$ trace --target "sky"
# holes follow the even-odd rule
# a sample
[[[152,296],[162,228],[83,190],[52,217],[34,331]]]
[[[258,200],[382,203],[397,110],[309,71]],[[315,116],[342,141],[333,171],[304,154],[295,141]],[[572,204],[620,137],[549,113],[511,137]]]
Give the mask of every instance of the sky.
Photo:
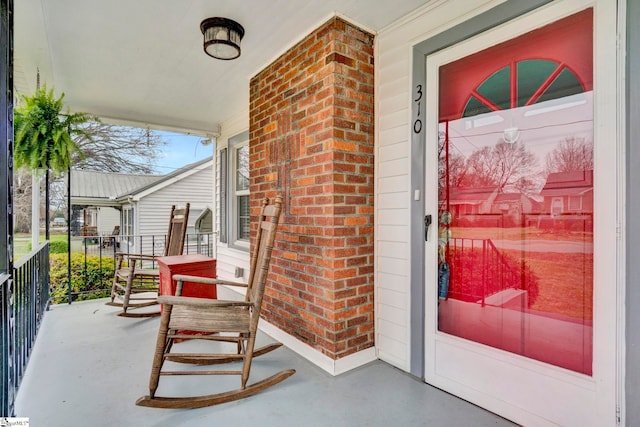
[[[167,145],[162,148],[162,152],[157,159],[155,168],[155,172],[159,174],[167,174],[187,165],[212,156],[213,154],[214,143],[206,146],[202,145],[200,141],[204,139],[203,137],[173,133],[162,131],[156,131],[156,134],[160,135]]]

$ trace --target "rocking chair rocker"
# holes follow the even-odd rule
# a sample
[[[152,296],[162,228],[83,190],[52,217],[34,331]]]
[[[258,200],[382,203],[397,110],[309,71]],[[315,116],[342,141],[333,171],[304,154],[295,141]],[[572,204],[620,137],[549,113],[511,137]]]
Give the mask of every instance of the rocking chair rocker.
[[[284,370],[251,385],[247,385],[253,357],[261,355],[280,347],[281,343],[272,344],[254,350],[256,336],[267,275],[281,208],[282,199],[279,195],[270,206],[265,198],[259,221],[255,246],[252,254],[250,276],[247,284],[207,278],[174,274],[173,279],[177,281],[176,296],[159,296],[159,302],[163,304],[163,309],[150,378],[150,394],[137,400],[136,405],[160,408],[196,408],[228,402],[253,395],[284,380],[296,372],[292,369]],[[234,390],[202,396],[180,397],[159,397],[156,393],[161,375],[241,375],[241,387]],[[215,285],[220,284],[247,288],[245,301],[215,300],[180,296],[184,281]],[[171,353],[174,340],[198,339],[223,342],[222,346],[235,343],[235,350],[228,353]],[[237,361],[242,361],[242,370],[163,371],[164,361],[202,365],[222,364]]]
[[[183,251],[190,206],[187,202],[185,208],[176,209],[175,205],[171,207],[169,226],[163,255],[150,255],[126,253],[117,253],[116,265],[111,293],[111,301],[105,304],[112,306],[121,307],[123,311],[117,316],[128,317],[149,317],[161,315],[159,311],[148,311],[138,312],[129,310],[157,305],[157,295],[159,284],[159,268],[148,268],[149,263],[153,264],[157,257],[162,256],[182,255]],[[140,295],[151,292],[156,295]],[[148,265],[144,268],[143,263]]]

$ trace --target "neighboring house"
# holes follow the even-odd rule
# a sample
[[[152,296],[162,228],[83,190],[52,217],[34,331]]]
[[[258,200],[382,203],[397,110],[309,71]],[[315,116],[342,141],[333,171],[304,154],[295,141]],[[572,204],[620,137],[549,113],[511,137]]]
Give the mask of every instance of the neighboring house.
[[[73,234],[80,235],[83,227],[93,227],[98,235],[106,235],[111,233],[115,226],[121,224],[120,212],[121,204],[117,199],[119,195],[127,194],[131,191],[145,186],[160,179],[162,175],[147,175],[110,173],[82,170],[71,170],[71,204],[72,208],[71,229]]]
[[[187,165],[148,184],[120,195],[116,199],[120,204],[122,210],[121,215],[121,232],[122,236],[132,235],[136,236],[145,235],[165,235],[168,229],[170,210],[172,205],[183,207],[186,203],[190,203],[190,207],[187,234],[196,234],[196,222],[202,227],[212,229],[211,225],[203,224],[201,218],[208,218],[212,221],[213,193],[213,159],[209,158]],[[164,246],[164,241],[156,241],[152,244],[156,247],[151,248],[152,243],[145,240],[140,248],[137,241],[125,238],[131,252],[152,253],[162,253]]]
[[[121,244],[128,244],[127,251],[148,253],[162,251],[164,241],[160,239],[154,242],[145,240],[140,248],[139,240],[127,236],[151,235],[162,236],[167,233],[169,213],[172,205],[184,206],[187,202],[191,205],[187,233],[195,234],[197,225],[200,232],[211,232],[213,191],[211,185],[213,178],[213,159],[204,159],[165,175],[138,175],[94,172],[90,171],[72,171],[71,192],[72,209],[83,222],[84,227],[93,226],[99,235],[110,235],[116,225],[120,225]]]
[[[449,209],[454,217],[459,218],[463,216],[477,214],[487,214],[492,213],[492,207],[496,199],[499,195],[499,186],[491,186],[489,187],[459,187],[451,188],[449,199]]]
[[[583,171],[565,172],[552,173],[548,175],[546,182],[540,193],[544,198],[544,206],[543,211],[548,213],[552,216],[556,216],[570,214],[589,214],[593,213],[594,206],[593,177],[593,170],[587,170]]]
[[[499,191],[499,186],[490,186],[486,187],[455,187],[450,189],[449,196],[449,209],[453,217],[465,221],[456,225],[467,225],[479,224],[484,216],[498,216],[500,224],[504,226],[519,225],[526,218],[522,217],[533,212],[534,206],[538,206],[537,202],[524,194],[519,192],[508,193]],[[445,211],[446,199],[442,201],[440,209]]]
[[[492,208],[492,213],[500,213],[506,216],[509,216],[515,220],[519,219],[523,215],[533,212],[535,208],[540,205],[533,199],[522,193],[518,192],[516,193],[502,193],[498,194],[494,201]]]
[[[591,230],[593,226],[594,200],[594,193],[593,170],[583,170],[585,171],[562,172],[552,173],[548,175],[546,182],[540,193],[543,198],[542,214],[538,219],[538,225],[541,229],[550,230],[565,230],[570,231]]]

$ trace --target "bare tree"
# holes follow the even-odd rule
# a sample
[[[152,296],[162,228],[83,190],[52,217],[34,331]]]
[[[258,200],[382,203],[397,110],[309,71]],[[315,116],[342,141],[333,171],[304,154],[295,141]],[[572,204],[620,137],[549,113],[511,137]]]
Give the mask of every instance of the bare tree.
[[[448,170],[445,166],[446,161],[445,157],[441,157],[439,163],[439,182],[444,186],[446,181],[450,187],[460,187],[465,181],[468,170],[465,157],[459,154],[450,153],[448,160]]]
[[[451,187],[458,187],[463,185],[468,171],[465,156],[453,150],[449,150],[446,154],[448,147],[444,132],[439,132],[438,151],[439,160],[438,165],[439,181],[441,187],[448,185]]]
[[[593,142],[582,137],[568,136],[551,152],[546,155],[546,170],[547,174],[558,172],[573,172],[578,171],[593,170]]]
[[[538,160],[535,155],[526,149],[525,145],[521,143],[510,144],[499,142],[493,146],[486,146],[475,151],[467,159],[464,167],[455,166],[463,175],[459,181],[460,185],[477,187],[490,186],[497,186],[501,192],[511,189],[527,194],[533,194],[539,189],[540,181],[538,174],[534,171],[538,170]]]
[[[497,179],[498,173],[498,165],[494,158],[492,147],[486,146],[473,152],[467,160],[466,164],[468,171],[465,178],[462,182],[464,185],[478,187],[489,186],[498,184]]]
[[[539,165],[537,157],[532,153],[526,149],[524,143],[518,143],[510,144],[503,142],[499,142],[493,149],[498,172],[495,180],[501,191],[508,187],[514,188],[524,193],[529,193],[535,184],[535,175]]]
[[[14,191],[13,195],[14,209],[14,231],[18,233],[25,233],[30,231],[31,227],[31,211],[32,193],[33,189],[32,184],[32,175],[26,168],[16,168],[14,171]]]
[[[72,161],[72,168],[93,170],[104,172],[145,174],[153,172],[154,164],[157,159],[161,148],[167,143],[161,137],[148,129],[125,127],[106,124],[95,121],[90,121],[83,125],[87,135],[81,134],[72,136],[79,149],[81,154],[74,154]],[[22,168],[16,168],[14,172],[14,223],[16,232],[28,232],[31,228],[31,185],[32,177]],[[51,177],[50,187],[51,208],[53,212],[65,212],[66,218],[66,172]]]
[[[154,164],[158,157],[160,150],[167,143],[160,136],[147,129],[118,126],[93,121],[86,124],[86,132],[91,138],[81,136],[75,141],[83,154],[75,157],[73,162],[74,168],[106,172],[135,173],[145,174],[153,172]]]

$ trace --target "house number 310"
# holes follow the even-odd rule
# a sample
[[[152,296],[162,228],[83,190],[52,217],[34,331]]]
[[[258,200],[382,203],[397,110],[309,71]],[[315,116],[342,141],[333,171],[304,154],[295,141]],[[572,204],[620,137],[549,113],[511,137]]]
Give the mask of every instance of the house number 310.
[[[417,112],[415,121],[413,123],[413,129],[414,133],[419,134],[422,129],[422,121],[420,120],[421,108],[421,101],[423,97],[422,85],[418,84],[416,87],[416,97],[414,101],[417,105]]]

